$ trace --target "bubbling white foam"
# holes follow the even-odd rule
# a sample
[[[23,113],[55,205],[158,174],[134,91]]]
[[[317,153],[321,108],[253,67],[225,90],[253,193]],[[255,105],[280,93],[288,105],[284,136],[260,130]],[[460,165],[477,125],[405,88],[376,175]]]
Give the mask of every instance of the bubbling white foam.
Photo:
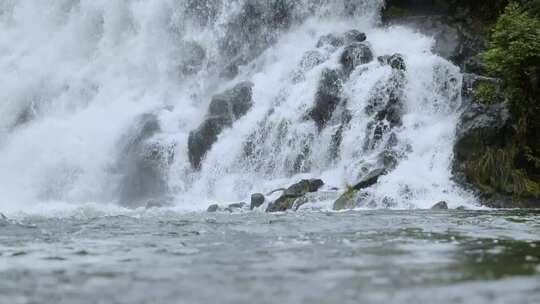
[[[231,202],[247,199],[251,192],[265,192],[288,185],[304,177],[322,177],[328,185],[342,188],[356,181],[361,167],[375,158],[381,150],[363,151],[368,118],[364,110],[377,85],[391,77],[392,70],[373,61],[352,73],[343,90],[347,99],[346,110],[352,114],[351,121],[344,130],[338,156],[330,157],[332,129],[319,132],[313,122],[305,119],[305,112],[312,107],[322,69],[339,67],[339,51],[327,51],[327,61],[297,76],[299,64],[306,52],[314,49],[318,38],[325,34],[356,29],[365,32],[376,56],[398,53],[403,54],[407,65],[403,124],[396,132],[404,153],[396,168],[368,192],[375,201],[394,200],[396,208],[425,208],[440,200],[447,200],[451,205],[466,205],[473,201],[471,196],[461,190],[452,182],[450,169],[454,136],[458,114],[461,76],[458,68],[432,53],[433,40],[404,27],[378,28],[378,14],[383,1],[358,1],[353,14],[349,14],[351,1],[291,1],[291,25],[275,30],[268,26],[262,32],[271,32],[277,38],[240,68],[240,74],[230,81],[217,77],[219,65],[230,59],[223,57],[220,44],[227,35],[226,29],[247,1],[201,1],[210,17],[204,22],[190,10],[189,3],[170,0],[128,1],[60,0],[43,2],[28,0],[0,0],[0,212],[26,210],[46,204],[74,205],[97,202],[108,206],[117,201],[118,186],[121,176],[115,165],[123,156],[119,144],[138,116],[144,113],[154,113],[159,119],[161,131],[154,139],[174,146],[174,160],[167,171],[167,183],[178,207],[183,210],[202,210],[212,201]],[[253,108],[230,128],[224,131],[205,158],[200,172],[194,172],[189,162],[187,148],[188,134],[203,120],[211,96],[243,80],[254,82]],[[194,41],[207,51],[202,68],[194,74],[182,75],[178,67],[186,56],[186,41]],[[260,138],[256,157],[244,155],[245,142],[254,136]],[[293,170],[290,161],[307,147],[310,151],[300,169]]]

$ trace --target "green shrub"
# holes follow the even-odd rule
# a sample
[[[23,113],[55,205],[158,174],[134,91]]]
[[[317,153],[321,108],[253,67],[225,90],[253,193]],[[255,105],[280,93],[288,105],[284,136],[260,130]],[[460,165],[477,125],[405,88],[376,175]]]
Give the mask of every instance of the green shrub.
[[[529,80],[531,73],[538,73],[540,65],[540,20],[515,3],[511,3],[500,17],[495,26],[490,40],[489,50],[482,55],[482,57],[490,74],[503,80],[505,91],[510,98],[512,108],[519,117],[528,116],[531,110],[535,110],[538,106],[538,96],[535,96],[534,92],[537,88],[533,88]]]

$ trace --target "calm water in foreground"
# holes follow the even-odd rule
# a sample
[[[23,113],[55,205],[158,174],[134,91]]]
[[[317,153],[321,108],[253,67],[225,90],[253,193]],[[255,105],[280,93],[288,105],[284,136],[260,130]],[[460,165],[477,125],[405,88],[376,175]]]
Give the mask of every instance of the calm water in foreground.
[[[311,212],[270,215],[259,213],[217,214],[201,213],[185,214],[155,210],[117,216],[108,216],[92,210],[82,210],[70,216],[60,218],[25,216],[7,221],[0,220],[0,303],[342,303],[540,303],[540,211],[363,211],[340,213]]]

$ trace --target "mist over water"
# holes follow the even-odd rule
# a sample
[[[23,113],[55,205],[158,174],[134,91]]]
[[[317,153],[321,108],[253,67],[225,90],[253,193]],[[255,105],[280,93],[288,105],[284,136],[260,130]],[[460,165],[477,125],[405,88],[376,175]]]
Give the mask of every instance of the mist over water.
[[[175,1],[171,0],[126,1],[66,0],[60,1],[0,0],[0,203],[3,211],[28,211],[38,207],[119,204],[130,207],[138,206],[135,201],[165,196],[180,210],[203,210],[211,202],[235,202],[245,200],[254,192],[266,192],[292,184],[302,178],[323,178],[326,191],[334,187],[344,189],[380,164],[380,155],[388,150],[397,161],[391,172],[367,191],[366,208],[428,208],[438,201],[447,200],[451,207],[474,204],[474,198],[452,183],[451,166],[453,140],[461,102],[461,74],[456,66],[432,53],[433,40],[405,27],[380,27],[379,14],[383,1],[337,1],[303,0],[278,2],[238,0]],[[345,32],[352,28],[365,33],[376,59],[356,68],[343,84],[340,102],[324,129],[305,116],[314,105],[318,86],[325,69],[339,68],[343,47],[316,46],[320,36]],[[200,170],[194,170],[188,156],[188,136],[205,118],[211,98],[243,81],[253,82],[253,107],[229,128],[223,131],[202,162]],[[394,90],[402,92],[401,124],[374,140],[373,117],[366,109],[375,100],[387,100]],[[403,75],[377,61],[376,56],[403,54],[407,68]],[[133,151],[144,141],[142,155],[154,155],[158,171],[136,166],[139,160]],[[316,65],[306,54],[317,50]],[[226,76],[232,64],[239,70]],[[340,140],[334,141],[339,130]]]

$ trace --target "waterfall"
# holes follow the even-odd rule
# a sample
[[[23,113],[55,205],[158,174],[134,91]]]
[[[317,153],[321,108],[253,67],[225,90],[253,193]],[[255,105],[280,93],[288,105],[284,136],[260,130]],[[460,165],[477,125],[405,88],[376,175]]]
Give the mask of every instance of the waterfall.
[[[235,202],[245,200],[254,192],[265,193],[291,184],[303,178],[321,178],[325,183],[325,191],[337,188],[338,192],[357,182],[374,169],[383,168],[389,172],[363,193],[367,208],[427,208],[437,201],[446,200],[454,207],[471,203],[473,197],[452,182],[451,165],[454,136],[461,105],[461,76],[459,68],[432,52],[433,39],[404,26],[381,27],[379,13],[384,0],[230,0],[64,0],[46,1],[24,0],[0,0],[0,206],[8,210],[26,210],[35,206],[62,204],[75,206],[87,203],[112,204],[135,207],[154,199],[164,199],[181,209],[202,210],[211,202]],[[250,104],[239,115],[230,104],[227,114],[235,119],[227,122],[195,166],[190,154],[190,135],[208,119],[212,100],[243,83],[249,83]],[[343,67],[344,53],[350,45],[343,33],[356,35],[362,32],[367,39],[354,45],[364,47],[368,58],[348,69]]]

